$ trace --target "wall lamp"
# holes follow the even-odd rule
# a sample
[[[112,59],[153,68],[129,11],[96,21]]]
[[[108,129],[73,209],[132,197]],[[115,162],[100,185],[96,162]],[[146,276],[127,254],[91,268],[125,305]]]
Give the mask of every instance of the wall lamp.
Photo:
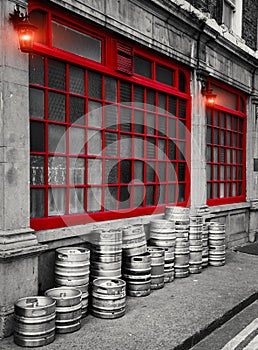
[[[20,12],[20,9],[18,5],[15,6],[14,12],[9,14],[10,16],[10,20],[13,24],[14,28],[17,32],[19,41],[20,50],[23,52],[29,53],[33,51],[34,39],[35,33],[38,28],[29,22],[29,17],[27,13],[24,14]]]
[[[212,89],[209,88],[207,83],[206,81],[202,81],[202,87],[201,91],[202,95],[206,97],[206,106],[210,108],[212,108],[214,107],[217,95],[213,93],[212,94]]]

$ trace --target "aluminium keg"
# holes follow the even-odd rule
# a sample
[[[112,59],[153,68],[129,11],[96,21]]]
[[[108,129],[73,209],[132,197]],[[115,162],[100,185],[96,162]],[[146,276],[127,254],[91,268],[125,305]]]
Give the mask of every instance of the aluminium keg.
[[[122,231],[119,229],[100,228],[102,229],[93,230],[91,233],[91,243],[90,247],[91,251],[91,256],[90,261],[91,263],[90,268],[91,280],[94,280],[98,278],[111,279],[121,278],[122,258]]]
[[[121,317],[125,314],[126,306],[126,282],[120,279],[95,279],[92,284],[92,306],[91,311],[93,315],[100,318],[109,319],[113,319]]]
[[[123,278],[126,282],[127,294],[134,297],[140,297],[149,295],[151,291],[151,253],[147,252],[141,255],[129,257],[123,257]]]
[[[203,225],[202,238],[202,267],[207,267],[208,265],[208,254],[209,250],[208,245],[208,226],[205,222]]]
[[[173,281],[174,279],[174,265],[175,247],[173,246],[171,247],[165,247],[164,249],[165,253],[164,258],[164,281],[165,283],[169,283]]]
[[[147,248],[149,253],[151,254],[151,290],[163,288],[165,283],[164,281],[165,273],[164,268],[165,260],[165,252],[163,248],[154,246],[148,246]]]
[[[179,238],[179,236],[176,240],[175,251],[175,261],[174,266],[175,274],[175,278],[179,278],[186,277],[189,275],[189,260],[190,256],[189,251],[189,242],[187,238]]]
[[[166,206],[165,209],[165,219],[170,221],[177,222],[189,222],[189,208],[182,207],[178,206]]]
[[[189,272],[192,274],[197,273],[201,273],[202,269],[202,243],[200,246],[194,245],[196,246],[189,246]]]
[[[142,224],[138,224],[136,225],[131,225],[122,229],[123,236],[122,241],[123,256],[135,256],[143,254],[147,251],[147,246],[146,237],[143,225]]]
[[[214,266],[223,266],[225,263],[225,247],[226,249],[225,240],[225,225],[217,222],[210,222],[209,225],[209,234],[208,238],[209,250],[209,265]]]
[[[20,346],[36,348],[35,347],[47,345],[54,341],[55,337],[55,328],[56,306],[56,301],[52,298],[41,296],[30,296],[32,297],[27,297],[17,300],[14,305],[14,342]]]
[[[73,332],[79,330],[81,326],[81,322],[82,312],[81,313],[82,305],[81,301],[82,299],[82,292],[77,289],[69,287],[60,287],[56,288],[50,289],[45,292],[45,295],[55,300],[56,300],[56,333],[63,333],[61,334]]]
[[[174,223],[171,221],[162,219],[160,220],[154,220],[150,222],[150,244],[153,246],[159,246],[163,248],[166,247],[170,247],[175,245],[176,234],[175,227]]]
[[[88,248],[74,247],[65,247],[56,249],[55,270],[55,281],[56,285],[63,286],[75,287],[79,285],[86,285],[89,281],[89,270],[90,264],[89,260],[90,256],[90,252]]]

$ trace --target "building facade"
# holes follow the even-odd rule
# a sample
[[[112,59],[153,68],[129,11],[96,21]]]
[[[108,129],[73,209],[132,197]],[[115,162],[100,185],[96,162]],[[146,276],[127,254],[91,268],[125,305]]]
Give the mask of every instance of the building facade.
[[[177,205],[190,207],[191,212],[225,223],[227,247],[231,248],[256,239],[258,215],[258,153],[257,146],[258,78],[257,23],[258,5],[253,0],[201,0],[197,1],[173,0],[89,0],[84,2],[73,0],[8,0],[0,4],[1,30],[1,61],[0,172],[2,180],[0,188],[0,337],[8,335],[12,330],[13,304],[20,297],[40,293],[54,286],[54,250],[61,246],[83,245],[88,241],[93,228],[100,226],[114,228],[129,224],[143,223],[147,228],[151,218],[162,216],[166,205]],[[38,28],[31,54],[20,52],[17,35],[9,19],[15,5],[19,5],[21,10],[30,14],[30,21]],[[216,95],[215,105],[209,102],[209,91]]]

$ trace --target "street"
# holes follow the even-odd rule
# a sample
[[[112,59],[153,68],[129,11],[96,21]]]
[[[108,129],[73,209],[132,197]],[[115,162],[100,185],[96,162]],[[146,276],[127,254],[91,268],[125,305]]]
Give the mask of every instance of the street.
[[[258,350],[258,301],[256,301],[223,325],[217,329],[204,339],[193,347],[190,349],[195,350]]]

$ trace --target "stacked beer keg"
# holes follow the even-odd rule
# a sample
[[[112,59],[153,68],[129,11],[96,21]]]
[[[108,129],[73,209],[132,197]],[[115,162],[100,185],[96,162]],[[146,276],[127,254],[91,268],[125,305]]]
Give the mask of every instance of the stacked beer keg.
[[[82,292],[78,289],[67,287],[60,287],[56,288],[50,289],[45,292],[46,296],[55,300],[56,302],[56,318],[55,325],[56,333],[68,333],[76,331],[81,328],[82,306]]]
[[[113,230],[106,228],[102,228],[100,229],[96,229],[91,232],[90,245],[91,254],[90,261],[90,276],[92,281],[98,278],[112,279],[121,278],[122,272],[121,273],[122,263],[122,233],[121,229]]]
[[[208,225],[207,223],[203,223],[202,238],[202,268],[207,267],[208,265],[209,245],[208,247]]]
[[[200,273],[202,269],[202,238],[203,224],[203,220],[202,216],[190,216],[189,237],[189,272],[192,273]]]
[[[147,252],[147,244],[146,237],[143,225],[139,223],[139,225],[124,227],[122,231],[123,233],[123,242],[122,246],[123,250],[123,278],[126,282],[127,290],[127,294],[134,297],[140,297],[149,295],[151,291],[151,256],[149,252]]]
[[[225,263],[225,247],[226,249],[225,240],[225,225],[217,222],[210,222],[209,225],[209,265],[214,266],[223,266]]]
[[[88,309],[89,272],[90,262],[90,250],[86,248],[76,247],[65,247],[56,249],[55,264],[55,287],[68,287],[75,288],[80,290],[82,294],[82,317],[86,316]]]
[[[175,226],[173,222],[165,219],[160,220],[154,220],[150,222],[150,230],[149,228],[150,236],[150,245],[159,247],[164,249],[164,282],[166,283],[174,281],[174,255],[175,251],[176,235]]]
[[[189,223],[190,225],[189,216],[189,209],[182,207],[176,207],[170,206],[165,208],[165,219],[171,221],[175,224],[176,239],[175,246],[175,265],[174,263],[175,276],[176,278],[187,277],[189,274],[189,261],[190,257],[189,248]]]

